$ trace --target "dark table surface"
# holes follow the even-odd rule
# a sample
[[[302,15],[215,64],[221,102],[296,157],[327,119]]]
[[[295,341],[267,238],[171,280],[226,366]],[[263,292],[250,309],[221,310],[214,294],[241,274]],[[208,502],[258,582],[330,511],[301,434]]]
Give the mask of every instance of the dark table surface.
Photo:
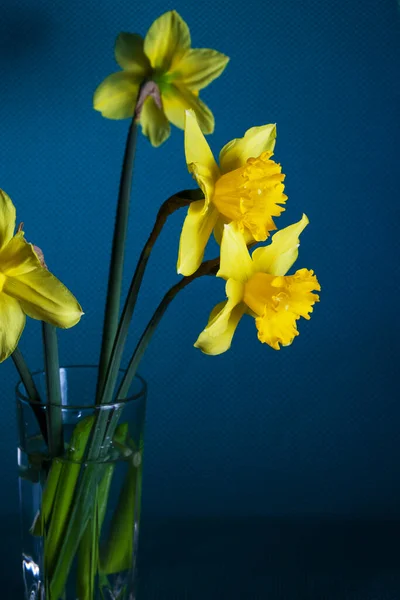
[[[143,518],[138,561],[139,585],[138,600],[350,600],[400,600],[400,566],[399,555],[400,521],[386,520],[346,520],[326,517],[310,519],[234,518],[184,518],[158,519]],[[17,517],[2,520],[2,541],[0,553],[2,582],[1,600],[23,600],[19,577],[19,525]]]

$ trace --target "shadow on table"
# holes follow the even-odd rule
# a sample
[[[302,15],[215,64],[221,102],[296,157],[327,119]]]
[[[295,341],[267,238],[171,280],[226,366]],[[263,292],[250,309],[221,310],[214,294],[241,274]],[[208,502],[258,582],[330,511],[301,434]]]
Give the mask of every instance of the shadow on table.
[[[143,518],[138,559],[139,581],[139,592],[137,600],[349,600],[400,600],[400,574],[398,550],[400,534],[400,521],[323,519],[214,519],[157,519]],[[20,579],[19,552],[19,522],[17,517],[2,518],[0,556],[3,585],[2,600],[22,600],[23,594]]]

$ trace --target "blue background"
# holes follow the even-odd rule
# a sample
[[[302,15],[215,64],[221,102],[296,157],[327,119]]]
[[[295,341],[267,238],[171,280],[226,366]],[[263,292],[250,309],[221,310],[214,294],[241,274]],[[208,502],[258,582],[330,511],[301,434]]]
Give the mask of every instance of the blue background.
[[[224,282],[209,278],[196,282],[174,300],[139,369],[149,383],[143,515],[287,515],[398,516],[400,499],[400,411],[397,396],[399,313],[399,187],[398,183],[400,12],[394,0],[355,0],[333,4],[318,0],[234,1],[177,2],[170,6],[158,0],[136,3],[126,0],[40,0],[3,0],[0,10],[1,125],[0,185],[13,199],[29,240],[43,248],[50,269],[77,295],[86,313],[78,327],[58,335],[63,364],[97,361],[115,203],[128,121],[107,121],[92,109],[92,92],[107,75],[117,70],[113,55],[114,38],[122,30],[145,34],[154,18],[174,7],[190,25],[193,47],[213,47],[232,57],[227,69],[202,95],[216,116],[216,133],[208,139],[216,154],[225,143],[252,126],[276,121],[278,130],[276,156],[286,174],[287,209],[279,220],[280,227],[296,221],[305,211],[311,223],[304,233],[297,267],[314,268],[322,285],[321,299],[310,322],[300,322],[300,335],[291,347],[277,352],[258,343],[251,318],[240,323],[231,351],[219,357],[208,357],[191,347],[215,303],[224,299]],[[194,185],[185,167],[182,132],[174,128],[170,140],[157,150],[141,135],[136,162],[126,266],[125,288],[160,203],[173,192]],[[179,233],[184,213],[174,215],[159,240],[147,273],[129,345],[129,350],[166,289],[176,281],[175,266]],[[16,511],[15,410],[13,388],[17,380],[11,360],[0,366],[1,392],[0,444],[2,489],[0,508],[3,522]],[[20,345],[33,370],[42,367],[39,323],[30,321]]]

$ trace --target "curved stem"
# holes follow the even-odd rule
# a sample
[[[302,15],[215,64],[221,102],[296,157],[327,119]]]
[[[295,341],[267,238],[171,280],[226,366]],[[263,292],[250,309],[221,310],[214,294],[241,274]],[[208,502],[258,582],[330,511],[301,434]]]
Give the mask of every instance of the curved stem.
[[[125,398],[128,393],[129,388],[136,373],[139,363],[145,352],[157,327],[168,307],[177,294],[194,280],[204,275],[215,274],[218,268],[220,259],[218,258],[203,262],[197,271],[193,275],[183,278],[168,291],[163,298],[152,317],[142,335],[136,347],[120,385],[116,396],[117,400],[121,400]]]
[[[105,314],[104,320],[98,379],[96,395],[96,402],[98,403],[102,390],[118,324],[122,281],[125,246],[127,232],[131,189],[133,166],[136,148],[137,131],[136,110],[129,129],[127,138],[120,181],[119,193],[113,238],[108,284]]]
[[[196,197],[198,190],[185,190],[172,196],[164,202],[159,210],[154,226],[147,241],[144,246],[139,259],[130,287],[122,313],[112,350],[110,357],[106,374],[103,381],[104,381],[103,391],[100,397],[100,404],[111,402],[121,362],[123,352],[130,324],[145,271],[151,252],[157,239],[160,234],[165,223],[170,215],[180,208],[189,205]]]

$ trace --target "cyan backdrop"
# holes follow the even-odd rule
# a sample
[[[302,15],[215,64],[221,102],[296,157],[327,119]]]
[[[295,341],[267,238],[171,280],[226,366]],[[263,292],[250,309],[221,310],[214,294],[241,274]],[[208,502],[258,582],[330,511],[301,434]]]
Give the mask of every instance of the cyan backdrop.
[[[287,210],[279,220],[280,227],[298,220],[304,210],[311,222],[304,233],[297,267],[314,268],[322,285],[321,300],[310,321],[300,323],[300,335],[291,347],[277,352],[257,342],[253,320],[242,321],[230,352],[213,359],[191,347],[215,303],[224,298],[224,282],[209,278],[197,282],[174,300],[139,370],[149,383],[143,511],[154,514],[280,514],[397,515],[400,508],[400,411],[397,396],[399,314],[399,100],[400,12],[395,0],[356,0],[334,3],[317,0],[177,1],[172,5],[156,0],[139,3],[128,0],[3,0],[0,10],[1,125],[0,185],[14,200],[28,239],[43,248],[48,265],[77,295],[86,313],[79,326],[58,336],[63,364],[97,361],[112,227],[127,121],[107,121],[92,109],[92,93],[104,77],[117,69],[113,56],[114,39],[121,30],[144,34],[156,16],[174,7],[190,25],[194,47],[213,47],[232,57],[224,74],[201,94],[216,116],[216,131],[209,139],[214,151],[252,126],[276,121],[278,132],[276,156],[286,174]],[[182,131],[174,129],[169,141],[156,150],[141,135],[136,162],[126,272],[131,274],[160,202],[175,191],[193,185],[184,162]],[[129,349],[166,289],[177,279],[174,269],[183,213],[174,216],[160,238],[147,273]],[[10,360],[0,366],[1,396],[0,443],[2,492],[0,502],[2,518],[16,511],[15,414],[13,390],[17,377]],[[40,326],[31,320],[23,336],[22,348],[33,370],[41,367]]]

